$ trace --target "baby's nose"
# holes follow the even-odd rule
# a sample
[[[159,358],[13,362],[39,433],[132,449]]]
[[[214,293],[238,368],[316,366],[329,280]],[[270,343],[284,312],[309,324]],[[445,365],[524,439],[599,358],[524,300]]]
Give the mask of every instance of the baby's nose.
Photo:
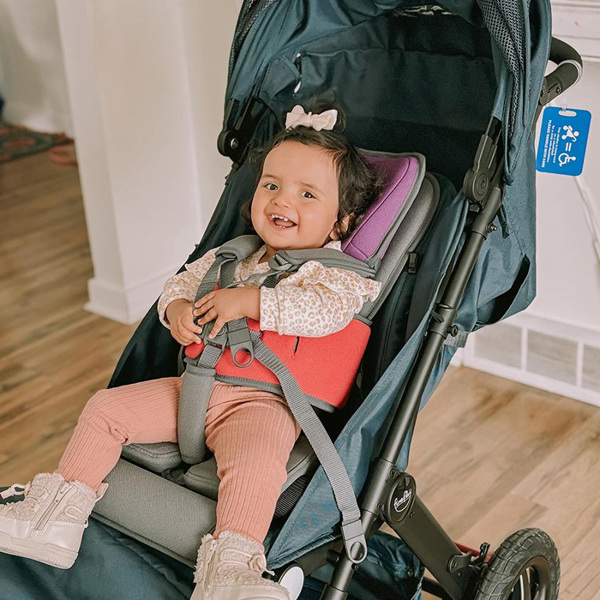
[[[288,207],[291,206],[292,202],[288,195],[282,192],[280,192],[273,200],[274,204],[278,206],[284,206]]]

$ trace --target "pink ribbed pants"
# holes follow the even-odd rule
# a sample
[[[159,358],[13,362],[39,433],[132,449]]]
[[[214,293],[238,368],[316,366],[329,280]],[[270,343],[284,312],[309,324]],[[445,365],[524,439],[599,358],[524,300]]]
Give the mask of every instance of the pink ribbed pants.
[[[275,394],[243,386],[234,386],[215,382],[210,399],[205,426],[207,447],[215,454],[220,480],[215,537],[225,530],[239,533],[262,544],[270,525],[282,486],[286,479],[286,464],[300,429],[284,399]],[[182,378],[163,378],[100,391],[93,396],[84,408],[72,437],[62,457],[57,470],[68,481],[82,481],[96,490],[118,461],[123,444],[139,443],[177,442],[177,414]]]

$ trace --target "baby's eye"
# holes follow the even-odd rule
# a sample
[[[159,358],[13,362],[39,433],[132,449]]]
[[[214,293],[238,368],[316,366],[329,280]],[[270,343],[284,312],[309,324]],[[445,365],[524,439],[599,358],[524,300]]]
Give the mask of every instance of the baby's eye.
[[[264,187],[268,190],[271,191],[275,191],[279,188],[278,187],[275,183],[266,183]]]
[[[303,196],[303,197],[311,199],[316,197],[309,191],[305,191],[300,194]]]

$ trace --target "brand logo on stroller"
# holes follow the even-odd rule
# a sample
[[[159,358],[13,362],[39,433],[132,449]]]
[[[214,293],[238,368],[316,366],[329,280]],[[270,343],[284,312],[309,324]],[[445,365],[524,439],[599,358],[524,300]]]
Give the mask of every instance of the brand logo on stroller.
[[[394,498],[393,502],[394,510],[399,513],[404,511],[409,506],[412,495],[412,490],[405,490],[401,497],[397,498]]]

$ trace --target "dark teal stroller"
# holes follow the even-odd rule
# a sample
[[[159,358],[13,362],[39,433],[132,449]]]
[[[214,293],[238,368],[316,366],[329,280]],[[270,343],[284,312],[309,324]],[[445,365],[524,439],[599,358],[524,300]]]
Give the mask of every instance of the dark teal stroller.
[[[187,262],[245,232],[239,208],[252,194],[254,175],[247,153],[282,128],[285,112],[318,96],[336,100],[346,113],[348,138],[364,150],[383,154],[416,153],[425,157],[428,174],[423,173],[404,219],[412,227],[411,242],[381,266],[390,282],[385,301],[372,316],[372,335],[347,408],[322,417],[358,499],[359,519],[340,524],[340,511],[325,470],[317,465],[305,439],[288,464],[289,475],[267,543],[269,564],[284,581],[295,581],[300,573],[325,581],[321,599],[338,600],[353,597],[351,582],[368,563],[372,539],[385,521],[418,558],[406,584],[391,592],[375,585],[367,598],[409,598],[419,596],[422,562],[436,580],[425,580],[422,587],[444,599],[558,598],[559,558],[551,539],[539,529],[524,529],[510,536],[488,561],[486,543],[476,552],[461,551],[448,537],[417,496],[415,480],[405,472],[411,436],[419,409],[433,392],[454,353],[472,331],[524,309],[535,295],[535,186],[534,125],[542,107],[581,76],[581,59],[571,47],[551,38],[549,0],[440,0],[436,5],[407,0],[245,0],[241,10],[231,51],[223,130],[218,141],[219,151],[233,160],[231,173],[207,231]],[[109,493],[98,506],[98,519],[164,553],[151,552],[132,541],[126,543],[169,579],[170,591],[144,589],[142,598],[181,598],[181,568],[173,559],[191,565],[201,535],[213,527],[217,480],[210,460],[194,466],[183,462],[178,448],[165,444],[128,448],[109,480]],[[153,306],[123,353],[112,380],[113,386],[179,373],[179,348],[159,322]],[[75,579],[88,579],[94,562],[84,562],[56,579],[77,590]],[[116,555],[115,544],[103,540],[80,558]],[[144,570],[128,575],[143,588]],[[549,59],[558,65],[553,74],[543,77]],[[3,565],[18,566],[19,560],[0,556]],[[55,597],[46,589],[43,598]]]

